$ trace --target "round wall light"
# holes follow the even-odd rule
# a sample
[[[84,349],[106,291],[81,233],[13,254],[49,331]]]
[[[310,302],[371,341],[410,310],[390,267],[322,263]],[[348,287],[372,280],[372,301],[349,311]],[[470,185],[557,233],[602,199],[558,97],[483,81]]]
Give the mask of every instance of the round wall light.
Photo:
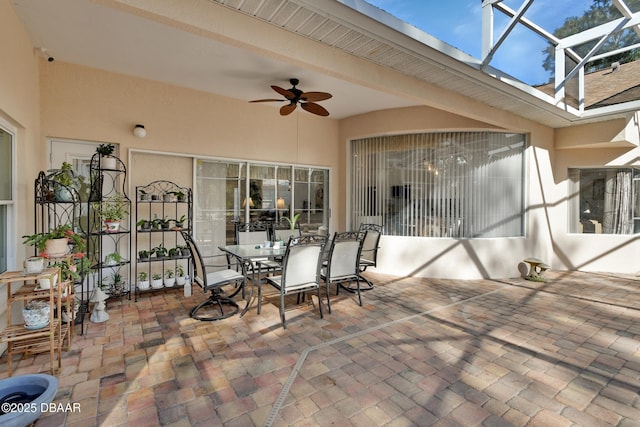
[[[146,135],[146,131],[144,125],[140,124],[136,124],[134,128],[133,133],[136,137],[140,138],[144,138]]]

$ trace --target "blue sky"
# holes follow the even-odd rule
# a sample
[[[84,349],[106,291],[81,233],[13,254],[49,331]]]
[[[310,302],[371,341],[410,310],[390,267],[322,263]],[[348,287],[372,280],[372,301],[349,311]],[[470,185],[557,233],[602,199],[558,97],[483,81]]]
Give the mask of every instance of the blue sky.
[[[371,4],[475,57],[480,59],[481,47],[481,0],[364,0]],[[491,65],[531,85],[547,82],[551,75],[540,66],[544,58],[542,51],[548,46],[540,37],[525,29],[517,29],[499,50]],[[594,0],[535,0],[524,16],[551,32],[561,26],[567,17],[580,16],[589,8]],[[496,13],[497,24],[493,33],[498,37],[508,20],[502,14]],[[519,8],[524,0],[507,0],[503,2],[515,11]]]

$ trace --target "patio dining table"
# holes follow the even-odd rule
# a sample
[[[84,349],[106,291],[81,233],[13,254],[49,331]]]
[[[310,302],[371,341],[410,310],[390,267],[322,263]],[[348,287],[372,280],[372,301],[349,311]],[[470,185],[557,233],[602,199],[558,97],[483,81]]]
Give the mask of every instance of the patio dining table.
[[[262,245],[254,244],[244,244],[242,245],[233,245],[219,246],[219,249],[230,256],[234,257],[242,263],[248,265],[256,261],[267,259],[271,260],[281,258],[285,255],[286,245],[281,246],[277,249],[270,247],[267,248]],[[255,269],[251,268],[243,268],[246,278],[251,280],[251,286],[247,303],[240,314],[240,318],[247,312],[251,305],[254,297],[255,282],[254,277],[256,273]],[[250,273],[252,277],[248,277]]]

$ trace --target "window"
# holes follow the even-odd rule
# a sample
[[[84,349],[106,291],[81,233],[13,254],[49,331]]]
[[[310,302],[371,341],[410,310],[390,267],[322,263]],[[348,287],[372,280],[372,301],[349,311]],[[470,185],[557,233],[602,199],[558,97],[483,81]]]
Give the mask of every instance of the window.
[[[591,168],[589,169],[569,169],[570,194],[569,203],[569,231],[575,233],[631,234],[640,232],[640,168]]]
[[[317,232],[319,227],[328,225],[329,218],[328,199],[325,194],[329,187],[329,169],[324,169],[278,164],[264,164],[235,161],[211,160],[197,159],[196,164],[195,206],[196,230],[196,238],[202,251],[206,254],[214,254],[218,246],[234,242],[235,221],[246,222],[258,220],[269,221],[280,221],[283,217],[301,213],[298,221],[303,232]]]
[[[374,137],[351,141],[351,226],[356,229],[360,223],[377,223],[383,225],[384,233],[390,235],[432,237],[503,237],[524,236],[524,159],[526,136],[522,134],[483,132],[446,132]]]
[[[0,122],[0,272],[6,272],[11,263],[8,243],[11,241],[12,237],[9,232],[11,228],[11,211],[13,203],[13,134],[3,127]],[[11,256],[15,255],[12,251]]]

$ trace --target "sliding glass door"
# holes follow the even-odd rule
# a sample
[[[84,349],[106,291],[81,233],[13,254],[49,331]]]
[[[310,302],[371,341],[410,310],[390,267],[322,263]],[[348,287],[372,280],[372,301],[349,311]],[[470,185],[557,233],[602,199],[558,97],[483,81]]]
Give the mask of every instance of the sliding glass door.
[[[211,160],[197,159],[196,164],[195,207],[196,227],[196,239],[205,254],[215,254],[218,246],[233,243],[235,223],[255,221],[278,222],[285,218],[300,213],[298,221],[303,232],[308,233],[324,232],[328,227],[329,219],[328,197],[326,193],[329,188],[329,170],[325,169],[293,165],[221,160]]]

